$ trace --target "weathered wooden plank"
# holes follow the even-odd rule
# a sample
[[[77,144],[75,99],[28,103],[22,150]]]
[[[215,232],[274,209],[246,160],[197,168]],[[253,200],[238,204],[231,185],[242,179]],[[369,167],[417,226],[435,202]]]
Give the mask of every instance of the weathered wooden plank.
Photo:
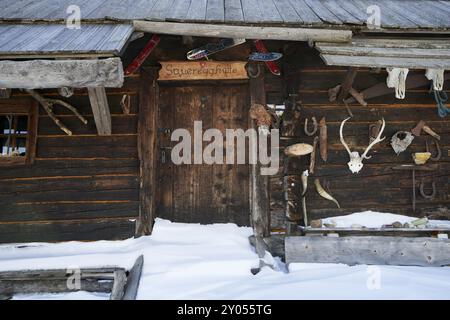
[[[327,65],[346,66],[361,67],[382,68],[391,67],[410,68],[425,69],[429,68],[442,69],[450,69],[450,59],[445,59],[429,58],[425,59],[415,58],[404,58],[364,56],[336,55],[330,54],[321,54],[321,56]]]
[[[271,23],[283,23],[283,19],[278,9],[273,0],[258,0],[257,2],[263,21]]]
[[[206,15],[205,20],[208,22],[223,22],[225,18],[225,9],[224,0],[208,0],[207,4]]]
[[[144,262],[144,256],[140,255],[136,260],[133,266],[130,270],[128,276],[124,294],[122,299],[125,300],[136,300],[138,290]]]
[[[316,41],[345,42],[350,40],[352,32],[348,30],[313,29],[301,28],[271,27],[256,27],[246,26],[224,25],[179,23],[143,21],[137,19],[134,24],[136,30],[140,31],[164,34],[173,34],[189,36],[219,37],[230,38],[242,38],[267,40]]]
[[[349,24],[354,24],[356,25],[361,24],[361,21],[346,10],[342,7],[341,3],[342,2],[326,0],[328,1],[320,0],[320,3],[331,12],[344,23]]]
[[[209,0],[198,0],[194,1],[191,1],[187,14],[187,20],[195,22],[203,22],[205,21],[207,6],[207,1]]]
[[[225,10],[225,21],[234,22],[240,22],[244,21],[244,16],[242,8],[241,1],[239,0],[224,0]]]
[[[118,58],[109,58],[111,59],[93,60],[52,60],[12,61],[0,61],[0,87],[9,88],[25,88],[29,89],[48,88],[58,88],[63,86],[80,88],[83,87],[96,87],[100,86],[107,87],[121,87],[123,84],[123,69],[121,60]]]
[[[89,87],[88,89],[89,97],[95,122],[97,129],[98,134],[103,136],[107,136],[112,134],[111,117],[106,92],[104,87]]]
[[[167,20],[181,21],[185,19],[190,5],[190,1],[182,0],[175,0],[167,16]]]
[[[147,18],[156,21],[165,21],[166,18],[168,13],[174,2],[174,0],[158,0],[153,6]]]
[[[57,222],[36,223],[32,222],[26,223],[23,222],[17,223],[0,224],[0,243],[6,243],[31,242],[48,242],[82,240],[117,240],[129,238],[134,235],[135,222],[128,219],[117,219],[91,220],[84,220]]]
[[[292,5],[289,0],[279,0],[273,2],[277,9],[285,24],[286,23],[296,23],[298,24],[303,22],[299,15],[297,13],[295,9]]]
[[[286,237],[285,241],[286,263],[302,262],[311,263],[342,263],[351,265],[360,264],[393,265],[440,266],[450,265],[450,240],[446,239],[420,238],[382,237],[345,237],[341,238],[329,237],[312,237],[305,236],[301,237]]]
[[[310,24],[315,25],[322,24],[322,20],[317,15],[307,4],[304,0],[289,0],[289,1],[293,7],[294,7],[296,12],[299,16],[305,25],[306,24]]]
[[[320,2],[316,0],[304,0],[305,2],[323,22],[333,24],[342,24],[343,22],[332,12],[327,8]]]
[[[162,66],[159,72],[158,80],[162,81],[205,80],[238,80],[247,79],[248,77],[247,71],[245,67],[247,62],[237,61],[209,61],[205,62],[191,61],[188,62],[184,61],[161,61],[160,63]]]
[[[159,88],[156,81],[157,77],[157,69],[153,69],[145,71],[142,76],[139,111],[138,144],[138,151],[140,163],[140,187],[139,196],[140,204],[139,219],[136,227],[136,235],[140,236],[151,234],[155,217],[155,211],[157,156],[157,141]]]
[[[113,272],[114,276],[113,278],[114,280],[110,296],[110,300],[121,300],[124,296],[125,291],[125,287],[127,283],[127,278],[125,270],[117,270]]]
[[[321,44],[315,46],[321,53],[326,54],[338,55],[361,56],[387,57],[398,58],[406,58],[429,59],[429,58],[450,59],[450,49],[431,49],[409,48],[386,48],[369,46],[369,47],[342,46],[330,45],[319,45]]]
[[[261,176],[261,166],[258,164],[252,164],[250,167],[250,208],[252,225],[254,230],[254,234],[257,239],[267,237],[270,235],[270,213],[269,190],[269,185],[268,176]],[[250,98],[251,104],[259,104],[266,105],[264,86],[264,75],[262,74],[257,78],[251,78],[249,84]],[[249,128],[255,128],[256,126],[250,118],[249,120],[250,123]]]

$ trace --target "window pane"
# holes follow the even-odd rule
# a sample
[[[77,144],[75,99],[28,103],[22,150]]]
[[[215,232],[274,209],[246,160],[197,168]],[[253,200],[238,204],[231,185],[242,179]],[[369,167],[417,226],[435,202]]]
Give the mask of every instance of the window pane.
[[[21,134],[25,134],[27,133],[28,125],[28,116],[18,116],[17,129],[17,133]]]
[[[14,155],[17,156],[25,156],[26,154],[26,138],[16,138],[16,146],[17,146],[15,150],[14,151]]]

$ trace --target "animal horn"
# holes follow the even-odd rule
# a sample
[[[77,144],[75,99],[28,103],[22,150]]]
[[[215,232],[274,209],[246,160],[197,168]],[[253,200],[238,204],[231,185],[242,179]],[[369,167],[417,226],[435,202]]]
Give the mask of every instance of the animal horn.
[[[367,154],[374,145],[384,140],[386,137],[381,138],[381,136],[384,130],[385,126],[385,121],[383,117],[382,119],[382,125],[377,137],[371,142],[362,155],[361,158],[368,159],[372,158],[370,157],[368,157]]]
[[[345,122],[349,120],[352,117],[349,117],[342,121],[342,122],[340,126],[340,140],[342,144],[345,148],[350,156],[352,154],[349,147],[345,141],[343,135],[343,129]]]

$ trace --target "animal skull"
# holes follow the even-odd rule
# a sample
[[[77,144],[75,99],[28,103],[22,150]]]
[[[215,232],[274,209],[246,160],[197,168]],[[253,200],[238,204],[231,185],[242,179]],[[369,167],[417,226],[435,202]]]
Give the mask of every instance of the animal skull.
[[[395,94],[396,98],[400,99],[404,99],[405,97],[406,85],[406,79],[409,69],[407,68],[387,68],[388,75],[387,80],[387,87],[391,88],[395,88]]]
[[[352,173],[358,173],[362,169],[363,165],[363,160],[372,158],[366,155],[374,145],[384,140],[386,138],[380,138],[383,132],[385,127],[385,121],[383,117],[382,121],[382,125],[377,137],[371,142],[365,150],[363,154],[360,156],[359,152],[355,151],[351,151],[349,147],[345,141],[343,135],[343,129],[345,122],[351,118],[349,117],[342,121],[340,128],[340,141],[347,151],[351,160],[347,163],[349,168]]]
[[[442,91],[443,87],[444,79],[444,69],[437,69],[429,68],[428,70],[427,68],[425,75],[427,78],[428,79],[433,81],[433,89],[437,91]]]

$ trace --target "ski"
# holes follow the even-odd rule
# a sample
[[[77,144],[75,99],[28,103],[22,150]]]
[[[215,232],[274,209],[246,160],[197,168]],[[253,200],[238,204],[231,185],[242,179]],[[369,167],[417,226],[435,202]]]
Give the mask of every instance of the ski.
[[[208,57],[208,56],[213,54],[235,46],[245,43],[246,39],[233,39],[225,38],[216,43],[209,43],[204,46],[192,50],[187,53],[187,60],[196,60]]]
[[[251,53],[249,57],[249,60],[254,61],[264,62],[273,61],[279,60],[282,56],[282,54],[280,53],[271,52],[267,53],[253,52],[255,53]]]
[[[280,69],[275,61],[265,61],[265,63],[268,68],[272,74],[277,75],[281,75],[281,73]],[[269,53],[264,44],[261,40],[254,40],[254,43],[256,48],[259,53],[263,53],[265,54]]]
[[[124,71],[124,75],[127,76],[133,74],[142,64],[145,60],[150,54],[160,41],[160,37],[158,35],[154,34],[147,44],[132,62],[127,67]]]

